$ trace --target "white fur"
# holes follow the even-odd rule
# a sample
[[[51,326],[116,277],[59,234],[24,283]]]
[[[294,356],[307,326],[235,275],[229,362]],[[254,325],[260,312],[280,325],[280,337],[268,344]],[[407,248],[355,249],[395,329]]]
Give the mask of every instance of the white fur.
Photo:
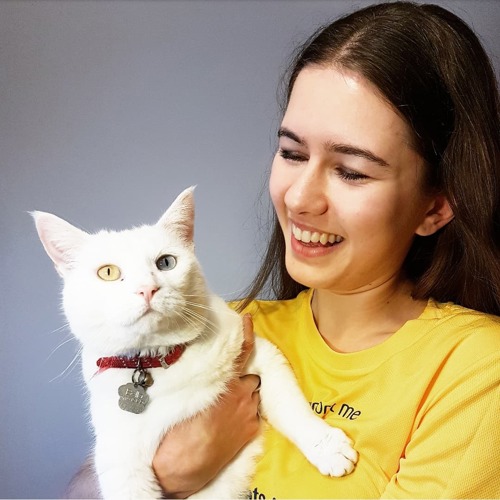
[[[89,390],[92,423],[95,431],[95,461],[101,492],[105,499],[161,498],[162,494],[151,467],[152,460],[162,436],[174,425],[214,404],[234,374],[234,365],[243,344],[242,319],[219,298],[209,292],[194,252],[193,235],[194,209],[192,187],[181,193],[157,224],[119,232],[104,231],[91,235],[50,214],[39,212],[33,213],[42,243],[64,280],[63,306],[74,335],[81,341],[83,374]],[[268,421],[288,437],[324,475],[339,476],[351,472],[357,459],[350,441],[341,430],[332,428],[315,415],[303,397],[284,358],[275,346],[258,337],[247,371],[261,375],[261,409]],[[189,344],[180,359],[168,369],[159,368],[151,369],[154,384],[146,390],[151,402],[142,414],[127,413],[118,407],[118,387],[131,381],[132,369],[108,369],[97,375],[96,359],[104,356],[165,353],[172,345]],[[235,498],[246,494],[256,457],[261,451],[261,438],[256,438],[208,486],[193,496],[197,498]],[[118,266],[122,274],[118,281],[102,281],[96,271],[107,263]],[[155,261],[164,253],[177,257],[177,266],[170,270],[160,272]],[[148,287],[157,289],[151,300],[151,310],[140,291]]]

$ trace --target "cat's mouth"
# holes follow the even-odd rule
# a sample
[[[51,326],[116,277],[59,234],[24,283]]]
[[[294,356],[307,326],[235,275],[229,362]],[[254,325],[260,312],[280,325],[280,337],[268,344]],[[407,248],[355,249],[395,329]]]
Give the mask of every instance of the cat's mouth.
[[[140,323],[146,321],[150,327],[155,324],[160,323],[164,316],[163,314],[156,310],[150,305],[144,305],[143,307],[131,314],[126,317],[122,318],[122,325],[126,327],[131,327]]]

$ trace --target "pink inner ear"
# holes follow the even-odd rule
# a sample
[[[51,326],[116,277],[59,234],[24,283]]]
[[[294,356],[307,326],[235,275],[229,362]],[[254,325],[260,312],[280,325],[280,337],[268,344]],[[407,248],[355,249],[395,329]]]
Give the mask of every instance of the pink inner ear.
[[[192,203],[187,206],[184,206],[181,211],[182,213],[182,217],[177,224],[178,228],[177,230],[181,233],[181,236],[186,242],[191,243],[194,237],[194,207]]]
[[[158,222],[158,224],[168,231],[173,231],[185,242],[189,244],[193,243],[194,233],[194,207],[193,188],[188,188],[181,193],[163,215]]]
[[[62,274],[71,268],[72,261],[72,257],[81,246],[87,237],[88,234],[56,216],[48,213],[36,212],[34,215],[36,226],[40,239],[47,253],[55,265],[59,273]]]
[[[193,244],[194,234],[194,229],[192,223],[178,221],[174,221],[164,227],[168,230],[175,232],[184,243],[189,244]]]

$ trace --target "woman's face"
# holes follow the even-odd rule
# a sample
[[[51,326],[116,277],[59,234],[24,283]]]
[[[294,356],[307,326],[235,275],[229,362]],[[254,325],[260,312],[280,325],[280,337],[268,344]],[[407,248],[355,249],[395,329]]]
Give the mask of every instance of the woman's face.
[[[430,234],[425,222],[435,200],[423,190],[424,167],[423,160],[411,146],[411,133],[406,123],[366,80],[353,72],[311,66],[301,71],[296,80],[279,133],[279,148],[273,163],[270,181],[270,192],[286,242],[286,265],[289,273],[297,281],[307,286],[342,293],[354,293],[370,289],[399,278],[402,265],[415,233]]]

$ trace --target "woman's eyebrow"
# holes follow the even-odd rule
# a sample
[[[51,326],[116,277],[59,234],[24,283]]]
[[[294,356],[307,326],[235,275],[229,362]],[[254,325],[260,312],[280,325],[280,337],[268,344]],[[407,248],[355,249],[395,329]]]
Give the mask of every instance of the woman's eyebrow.
[[[300,137],[290,130],[285,127],[281,127],[278,132],[278,138],[285,137],[286,137],[301,145],[306,145],[304,140],[300,138]]]
[[[328,143],[325,146],[327,150],[339,153],[344,154],[360,157],[377,164],[383,167],[389,167],[389,164],[385,160],[366,149],[360,148],[356,146],[346,144]]]
[[[325,150],[332,152],[360,157],[384,167],[389,167],[389,164],[385,160],[366,149],[347,144],[341,144],[333,142],[329,142],[325,143]],[[301,145],[305,146],[306,142],[295,133],[285,127],[281,127],[278,132],[278,138],[282,137],[286,137]]]

